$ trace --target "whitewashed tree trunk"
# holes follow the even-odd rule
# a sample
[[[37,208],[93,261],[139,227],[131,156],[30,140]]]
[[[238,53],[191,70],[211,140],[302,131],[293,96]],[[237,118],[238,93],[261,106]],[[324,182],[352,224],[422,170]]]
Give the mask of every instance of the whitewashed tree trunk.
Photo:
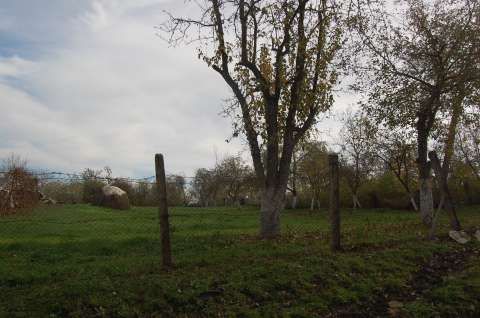
[[[358,196],[355,196],[355,200],[356,200],[357,207],[361,209],[362,207],[358,198]]]
[[[431,225],[433,212],[433,199],[432,186],[432,182],[431,178],[423,178],[419,179],[420,201],[420,212],[423,222],[428,225]]]
[[[296,209],[297,205],[297,197],[298,199],[297,195],[294,195],[292,198],[292,209]]]
[[[415,198],[412,196],[410,196],[410,201],[412,205],[412,206],[416,212],[417,210],[418,212],[418,207],[416,203]]]
[[[262,196],[261,211],[261,236],[264,238],[272,238],[278,236],[280,233],[280,213],[283,208],[285,203],[284,196],[284,192],[278,191],[275,189],[266,189]]]

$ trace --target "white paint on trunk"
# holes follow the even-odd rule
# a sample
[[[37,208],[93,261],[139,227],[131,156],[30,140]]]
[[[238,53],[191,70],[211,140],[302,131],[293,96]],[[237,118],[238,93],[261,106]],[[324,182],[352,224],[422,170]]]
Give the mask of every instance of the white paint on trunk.
[[[358,199],[357,195],[352,195],[353,205],[353,207],[356,211],[357,207],[360,208],[361,208],[361,205]]]
[[[415,197],[410,197],[410,201],[415,211],[418,211],[418,207],[414,198]]]
[[[280,233],[280,213],[283,207],[285,202],[284,197],[284,193],[280,192],[281,194],[276,193],[274,190],[266,190],[262,196],[261,211],[261,226],[260,235],[264,238],[270,238],[278,236]]]
[[[433,200],[432,185],[431,178],[424,179],[419,179],[420,203],[420,213],[423,221],[426,225],[430,226],[432,222],[433,208]]]
[[[293,196],[292,201],[292,209],[296,209],[297,205],[297,196],[295,196],[297,195]]]

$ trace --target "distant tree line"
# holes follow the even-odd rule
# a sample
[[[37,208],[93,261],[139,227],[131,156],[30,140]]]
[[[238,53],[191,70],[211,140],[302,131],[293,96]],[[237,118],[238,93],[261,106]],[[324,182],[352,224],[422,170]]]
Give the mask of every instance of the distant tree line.
[[[360,108],[357,112],[348,111],[340,116],[341,128],[337,138],[329,143],[313,139],[303,141],[295,150],[290,168],[288,184],[284,196],[284,208],[302,208],[314,211],[328,207],[328,154],[333,151],[338,152],[341,158],[340,203],[343,208],[387,208],[419,210],[420,195],[418,188],[417,152],[415,135],[412,130],[403,127],[395,128],[377,124]],[[168,202],[170,206],[196,206],[201,207],[220,206],[261,205],[259,182],[253,169],[240,155],[228,155],[218,161],[212,168],[198,168],[193,176],[167,175]],[[52,181],[39,179],[40,190],[47,196],[61,203],[83,203],[98,204],[101,199],[101,188],[107,184],[116,186],[127,192],[133,206],[156,206],[158,201],[155,182],[113,177],[110,167],[98,170],[87,168],[80,173],[80,178]],[[478,112],[473,108],[465,111],[460,120],[447,178],[449,193],[453,202],[466,205],[480,204],[480,124]],[[442,191],[441,173],[434,174],[432,189],[433,205],[437,207],[442,204]],[[435,138],[430,138],[434,149],[442,156],[445,136],[448,132],[448,128],[439,126]]]

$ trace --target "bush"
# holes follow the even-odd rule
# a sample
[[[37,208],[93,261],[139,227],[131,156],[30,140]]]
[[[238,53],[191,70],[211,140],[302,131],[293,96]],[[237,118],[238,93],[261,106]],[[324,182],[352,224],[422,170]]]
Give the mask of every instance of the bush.
[[[115,179],[111,184],[111,185],[119,188],[126,192],[128,197],[130,201],[130,202],[134,203],[131,201],[134,196],[135,192],[135,191],[131,183],[124,179]]]
[[[50,182],[43,185],[40,190],[43,194],[59,203],[74,204],[82,202],[83,196],[83,184],[80,182]]]
[[[147,198],[149,194],[151,188],[149,183],[145,182],[141,182],[136,184],[133,188],[133,195],[130,199],[130,202],[135,206],[148,206]]]
[[[13,166],[8,170],[3,179],[3,185],[0,191],[0,214],[14,214],[22,211],[29,210],[37,205],[39,201],[38,184],[38,180],[23,167],[17,167]]]
[[[103,193],[102,194],[102,189],[105,185],[102,181],[96,180],[87,180],[83,181],[82,201],[85,203],[89,203],[95,205],[100,205],[102,201]]]

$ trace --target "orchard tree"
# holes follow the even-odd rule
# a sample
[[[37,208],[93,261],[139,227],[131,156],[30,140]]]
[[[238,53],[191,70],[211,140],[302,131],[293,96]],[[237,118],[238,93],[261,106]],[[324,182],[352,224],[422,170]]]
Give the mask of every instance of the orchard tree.
[[[183,206],[187,205],[186,194],[186,181],[184,176],[180,175],[168,175],[166,178],[166,182],[168,197],[168,204],[172,206]]]
[[[472,112],[464,114],[458,134],[458,139],[457,152],[460,158],[467,164],[478,181],[480,181],[480,103],[479,106],[472,109]]]
[[[407,195],[409,196],[411,204],[415,211],[418,211],[418,206],[416,202],[413,188],[414,180],[417,176],[415,170],[415,144],[411,137],[412,135],[412,131],[404,128],[396,129],[382,127],[377,129],[376,138],[372,139],[374,151],[374,155],[378,157],[383,163],[395,176],[404,189]]]
[[[347,111],[342,119],[343,126],[340,132],[340,145],[341,149],[342,173],[352,193],[353,208],[361,207],[358,197],[358,193],[359,189],[371,173],[375,165],[374,161],[375,157],[373,153],[372,141],[375,137],[376,130],[365,114],[360,111],[354,113]]]
[[[310,211],[314,209],[316,202],[318,207],[320,207],[320,194],[328,185],[329,181],[328,158],[328,149],[325,142],[309,142],[302,146],[301,159],[298,164],[298,171],[300,178],[306,186],[311,197]]]
[[[240,200],[244,191],[249,184],[252,176],[251,169],[243,160],[240,156],[227,156],[218,163],[216,165],[214,170],[218,181],[221,185],[223,194],[224,194],[225,204],[240,204]]]
[[[368,99],[363,108],[380,122],[384,122],[393,127],[412,127],[416,129],[417,147],[417,162],[419,178],[420,202],[420,209],[423,222],[429,226],[432,222],[433,203],[431,173],[431,163],[428,158],[429,142],[438,124],[438,116],[444,112],[457,117],[464,105],[463,101],[471,92],[478,81],[479,51],[479,20],[478,1],[466,0],[408,0],[396,5],[393,17],[382,4],[362,7],[359,11],[362,17],[358,19],[357,29],[367,49],[362,63],[363,87],[368,89]],[[459,228],[458,219],[450,213],[452,228]],[[443,171],[448,171],[449,158],[445,159]],[[449,142],[453,144],[453,138]]]
[[[341,9],[336,0],[197,0],[198,16],[179,17],[169,14],[169,19],[160,27],[167,36],[171,44],[197,40],[199,51],[197,56],[222,77],[233,93],[234,107],[238,114],[240,132],[244,134],[248,142],[256,176],[261,187],[261,204],[260,233],[263,238],[276,237],[280,232],[280,212],[283,206],[294,148],[309,132],[316,122],[319,114],[329,109],[333,103],[332,88],[337,83],[338,67],[335,61],[342,43],[342,24]],[[262,159],[262,148],[267,153]]]
[[[220,185],[216,176],[214,170],[204,168],[196,169],[195,175],[192,181],[192,191],[198,202],[202,206],[207,207],[212,204],[215,205],[217,195],[220,189]]]

